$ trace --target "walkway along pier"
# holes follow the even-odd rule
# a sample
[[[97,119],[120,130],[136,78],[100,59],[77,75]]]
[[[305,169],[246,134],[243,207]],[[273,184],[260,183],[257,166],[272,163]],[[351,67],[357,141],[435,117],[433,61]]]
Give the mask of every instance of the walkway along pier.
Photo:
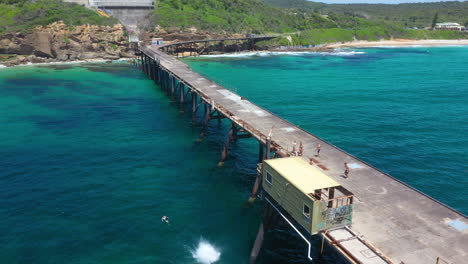
[[[200,135],[200,142],[206,135],[209,121],[226,119],[231,125],[221,157],[220,166],[226,160],[231,141],[253,136],[259,142],[258,173],[252,192],[251,200],[258,196],[264,200],[263,220],[250,258],[253,264],[259,252],[265,231],[270,228],[279,220],[287,222],[308,245],[310,258],[310,238],[316,232],[350,263],[362,263],[429,264],[442,263],[461,264],[468,263],[468,217],[445,205],[319,138],[194,72],[185,64],[167,53],[181,48],[182,44],[142,47],[139,62],[144,72],[162,88],[174,101],[179,102],[180,112],[190,108],[194,123],[197,111],[203,110],[203,124]],[[266,174],[268,166],[272,167],[276,158],[280,160],[297,154],[299,146],[293,152],[290,148],[292,142],[300,142],[304,151],[300,158],[310,166],[311,174],[319,175],[324,184],[319,185],[315,181],[308,181],[306,175],[303,181],[297,181],[294,175],[287,175],[279,180],[286,179],[285,189],[291,184],[304,192],[316,190],[308,196],[316,196],[310,200],[310,206],[299,205],[303,212],[303,216],[294,216],[293,212],[265,185],[265,181],[275,183],[275,178]],[[349,214],[335,227],[321,229],[307,228],[299,222],[301,217],[315,214],[315,201],[322,201],[325,209],[334,196],[334,188],[342,190],[344,204],[352,213],[352,222]],[[351,168],[350,178],[343,178],[344,162]],[[320,157],[314,156],[317,143],[321,144]],[[248,38],[237,40],[252,42],[262,39]],[[281,168],[276,168],[283,174],[289,171]],[[292,170],[301,171],[310,169],[298,170],[294,167],[288,167]],[[288,195],[293,192],[285,191]]]

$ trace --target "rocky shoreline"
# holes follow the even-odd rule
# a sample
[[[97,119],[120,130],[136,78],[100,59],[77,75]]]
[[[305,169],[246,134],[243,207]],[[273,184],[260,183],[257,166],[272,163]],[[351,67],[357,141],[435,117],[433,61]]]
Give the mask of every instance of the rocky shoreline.
[[[107,26],[85,25],[70,27],[59,21],[44,27],[36,27],[32,33],[26,34],[20,32],[13,34],[7,34],[0,37],[0,54],[3,54],[3,61],[0,56],[0,64],[8,67],[23,64],[79,61],[94,60],[98,59],[103,60],[115,60],[134,57],[133,50],[129,48],[128,38],[124,28],[121,24],[117,24],[112,27]]]

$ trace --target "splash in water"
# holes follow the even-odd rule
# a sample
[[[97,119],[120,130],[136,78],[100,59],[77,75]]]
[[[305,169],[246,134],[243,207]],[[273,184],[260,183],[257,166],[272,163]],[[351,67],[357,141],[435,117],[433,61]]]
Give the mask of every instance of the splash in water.
[[[210,264],[214,263],[219,260],[221,254],[218,249],[217,249],[212,245],[208,242],[203,239],[201,239],[196,249],[191,251],[193,258],[195,258],[199,263],[206,264]]]

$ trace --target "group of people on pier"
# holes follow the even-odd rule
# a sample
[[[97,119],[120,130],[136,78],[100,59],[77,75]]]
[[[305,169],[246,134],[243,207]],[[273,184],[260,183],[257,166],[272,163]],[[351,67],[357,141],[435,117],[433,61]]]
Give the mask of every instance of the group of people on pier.
[[[293,142],[292,154],[295,156],[303,156],[304,152],[303,142],[299,142],[299,147],[297,150],[297,143],[298,142],[294,141]],[[343,177],[346,178],[350,177],[349,176],[350,168],[347,162],[344,162],[344,168],[345,168]],[[320,157],[321,148],[321,144],[319,143],[317,143],[316,148],[316,157]]]

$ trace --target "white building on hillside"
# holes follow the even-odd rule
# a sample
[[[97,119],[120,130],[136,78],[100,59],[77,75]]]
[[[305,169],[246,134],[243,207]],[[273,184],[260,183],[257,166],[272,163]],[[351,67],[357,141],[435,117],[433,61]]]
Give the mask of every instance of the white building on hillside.
[[[447,30],[458,31],[462,31],[464,30],[464,26],[461,26],[460,24],[452,22],[448,22],[444,23],[437,23],[435,29],[436,30]]]

